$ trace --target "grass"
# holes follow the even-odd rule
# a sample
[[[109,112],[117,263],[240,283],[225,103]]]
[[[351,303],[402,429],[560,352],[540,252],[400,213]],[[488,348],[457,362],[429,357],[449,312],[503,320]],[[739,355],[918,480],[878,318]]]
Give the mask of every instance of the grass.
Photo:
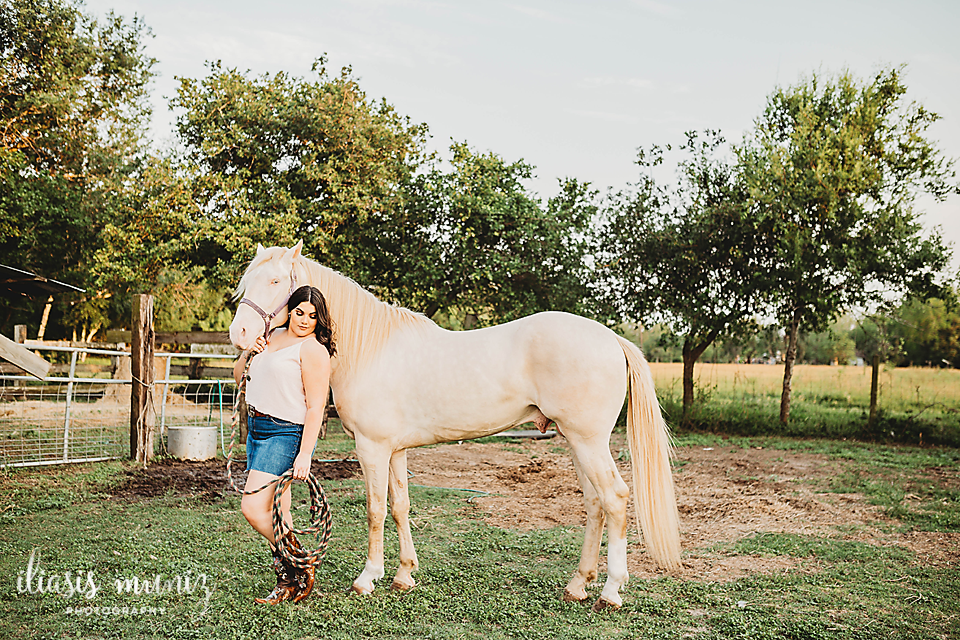
[[[879,411],[876,423],[868,426],[870,367],[797,365],[793,379],[790,422],[785,428],[778,423],[783,367],[763,365],[702,364],[697,367],[695,381],[697,396],[687,427],[699,430],[744,435],[783,435],[796,437],[841,438],[921,444],[960,446],[960,370],[916,368],[886,368],[880,372]],[[678,423],[682,408],[681,363],[654,363],[651,367],[662,405],[672,423]]]
[[[960,411],[960,370],[951,369],[882,367],[879,376],[879,405],[890,411],[917,411],[932,406]],[[831,404],[831,406],[860,408],[869,406],[871,371],[870,367],[814,365],[796,365],[792,381],[794,398],[799,404],[806,401]],[[696,366],[695,382],[701,391],[724,397],[752,398],[760,396],[780,399],[783,371],[782,366],[750,364],[721,364],[701,363]],[[682,363],[651,363],[651,367],[656,387],[673,395],[683,394],[680,384]]]
[[[327,558],[318,571],[315,595],[299,605],[258,606],[251,599],[267,591],[271,580],[266,548],[243,520],[235,495],[213,503],[169,495],[140,503],[106,497],[106,491],[120,479],[128,463],[10,470],[0,476],[0,636],[23,638],[455,638],[583,638],[922,639],[957,637],[960,632],[960,575],[953,566],[930,566],[903,547],[845,539],[843,531],[821,537],[760,533],[717,547],[716,552],[734,555],[790,556],[798,567],[777,575],[757,575],[724,583],[670,578],[631,581],[623,590],[625,606],[618,612],[592,613],[587,606],[562,602],[559,596],[577,560],[583,531],[566,527],[526,532],[490,527],[462,492],[412,487],[414,534],[422,567],[415,591],[401,595],[385,589],[397,561],[396,537],[389,525],[386,539],[387,577],[371,597],[349,596],[347,589],[362,567],[366,550],[365,500],[360,480],[325,482],[335,521]],[[822,490],[859,491],[886,507],[902,528],[959,532],[957,488],[937,481],[936,470],[956,476],[960,455],[956,449],[907,447],[808,439],[732,437],[681,433],[679,445],[738,446],[824,454],[842,463],[842,471]],[[47,581],[59,575],[59,592],[66,592],[65,573],[94,581],[100,589],[93,598],[19,591],[32,552]],[[136,576],[151,580],[159,574],[164,581],[191,576],[193,592],[146,594],[117,593],[115,581]],[[338,458],[349,452],[350,442],[335,428],[321,444],[316,457]],[[306,492],[298,485],[295,505],[306,499]]]

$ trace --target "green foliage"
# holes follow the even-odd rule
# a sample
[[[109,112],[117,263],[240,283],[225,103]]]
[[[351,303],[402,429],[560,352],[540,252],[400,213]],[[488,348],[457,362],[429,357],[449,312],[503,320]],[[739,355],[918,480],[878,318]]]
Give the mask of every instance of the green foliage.
[[[960,312],[948,302],[937,298],[931,298],[924,301],[914,298],[909,298],[896,311],[890,322],[890,332],[899,345],[901,352],[897,362],[911,366],[948,366],[960,369]]]
[[[546,310],[561,310],[583,314],[591,276],[585,260],[589,248],[586,238],[595,210],[596,193],[586,185],[573,180],[562,181],[560,193],[543,206],[522,184],[532,176],[532,167],[521,161],[508,163],[494,153],[478,154],[465,144],[453,144],[450,172],[435,168],[417,177],[410,186],[404,216],[418,225],[408,231],[405,252],[397,241],[396,259],[379,273],[393,275],[384,287],[396,297],[431,317],[456,311],[471,314],[479,324],[491,324]]]
[[[205,266],[217,284],[235,284],[258,243],[290,245],[302,238],[305,253],[347,273],[358,276],[370,262],[365,253],[376,249],[374,239],[367,232],[369,222],[391,217],[402,202],[402,187],[421,163],[426,125],[414,125],[385,102],[370,102],[347,67],[331,78],[321,58],[314,65],[314,80],[294,78],[282,72],[252,78],[234,69],[223,69],[219,62],[210,64],[210,75],[200,80],[183,78],[173,105],[185,111],[178,121],[179,135],[187,150],[185,162],[191,197],[187,210],[196,226],[187,256],[191,263]]]
[[[799,333],[797,351],[797,361],[809,364],[830,364],[834,363],[845,364],[855,356],[855,342],[850,329],[851,321],[848,317],[838,319],[825,330],[820,332],[804,331]]]
[[[871,82],[861,83],[847,73],[825,80],[817,75],[793,87],[777,89],[771,96],[751,135],[737,150],[752,205],[764,222],[773,256],[768,268],[773,277],[776,313],[788,331],[781,422],[789,417],[790,377],[796,350],[798,328],[820,329],[849,307],[883,302],[884,294],[932,289],[939,271],[945,266],[949,253],[938,234],[926,238],[913,205],[918,194],[925,192],[942,199],[957,188],[952,160],[947,160],[924,135],[939,117],[915,103],[905,103],[906,88],[899,69],[882,70]]]
[[[142,54],[142,40],[149,34],[138,18],[128,22],[112,13],[101,23],[82,13],[78,5],[55,0],[14,0],[3,4],[0,28],[0,217],[0,250],[6,263],[89,289],[85,298],[60,306],[67,326],[94,328],[105,321],[102,284],[90,267],[100,234],[115,218],[121,202],[132,192],[145,145],[143,137],[149,113],[146,90],[154,60]],[[26,321],[44,301],[7,310],[9,322]]]
[[[598,235],[601,243],[598,251],[607,302],[620,319],[664,322],[683,338],[684,383],[684,409],[689,410],[693,401],[693,368],[705,349],[721,336],[735,335],[753,326],[752,316],[761,310],[768,285],[765,281],[763,236],[752,210],[746,207],[747,193],[735,166],[715,157],[724,139],[717,133],[707,131],[702,140],[694,131],[687,134],[687,143],[680,148],[690,155],[681,164],[681,186],[674,195],[659,186],[650,177],[643,177],[633,190],[613,195]],[[654,166],[662,161],[661,149],[655,148],[649,152],[640,150],[639,165]]]

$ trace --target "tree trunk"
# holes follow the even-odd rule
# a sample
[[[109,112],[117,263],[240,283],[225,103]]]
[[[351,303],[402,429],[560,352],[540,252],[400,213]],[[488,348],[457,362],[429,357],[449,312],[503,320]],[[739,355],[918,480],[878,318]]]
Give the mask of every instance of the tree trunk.
[[[705,350],[716,338],[719,332],[714,330],[699,345],[694,345],[691,337],[686,337],[682,348],[683,360],[683,373],[682,377],[683,393],[683,404],[681,420],[681,424],[687,424],[694,400],[694,368],[696,363]]]
[[[800,320],[800,310],[796,310],[789,327],[787,348],[785,356],[785,363],[781,401],[780,414],[780,423],[785,426],[788,423],[790,410],[791,386],[794,365],[797,351],[798,331]]]
[[[876,421],[878,402],[878,383],[879,361],[880,357],[879,354],[874,354],[871,360],[871,390],[869,412],[868,425],[871,430],[875,427]]]
[[[681,422],[685,425],[688,421],[689,415],[694,399],[694,383],[693,381],[694,367],[696,360],[691,351],[688,350],[685,343],[683,351],[683,372],[682,376],[683,396],[683,402]]]

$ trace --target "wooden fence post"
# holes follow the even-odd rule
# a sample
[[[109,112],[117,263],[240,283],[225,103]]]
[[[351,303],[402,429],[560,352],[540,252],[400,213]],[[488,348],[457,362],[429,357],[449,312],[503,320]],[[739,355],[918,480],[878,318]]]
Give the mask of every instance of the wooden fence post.
[[[14,341],[18,344],[24,344],[27,338],[27,325],[14,325]],[[25,380],[18,380],[13,383],[13,387],[22,388],[26,386]]]
[[[134,294],[132,308],[131,371],[132,375],[131,392],[130,437],[130,457],[145,465],[152,459],[154,450],[154,430],[155,416],[151,412],[153,408],[152,397],[155,371],[154,356],[153,296],[144,294]]]

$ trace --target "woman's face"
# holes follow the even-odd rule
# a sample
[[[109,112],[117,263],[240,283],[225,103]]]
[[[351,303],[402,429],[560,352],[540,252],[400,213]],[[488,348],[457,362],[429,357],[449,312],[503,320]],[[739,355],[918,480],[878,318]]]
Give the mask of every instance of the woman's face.
[[[293,334],[298,337],[305,337],[313,333],[317,324],[317,313],[315,307],[308,301],[304,301],[291,311],[290,316],[290,329]]]

